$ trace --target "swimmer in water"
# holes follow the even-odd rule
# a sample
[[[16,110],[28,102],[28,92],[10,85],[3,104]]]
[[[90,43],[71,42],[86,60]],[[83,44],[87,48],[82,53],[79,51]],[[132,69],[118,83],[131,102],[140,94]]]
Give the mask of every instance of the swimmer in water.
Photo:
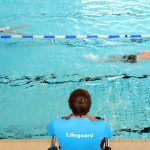
[[[144,51],[146,52],[143,52],[135,54],[132,54],[120,56],[115,55],[117,56],[108,56],[108,58],[106,59],[102,59],[97,55],[92,54],[88,54],[84,55],[84,57],[90,60],[96,61],[99,62],[116,62],[131,63],[136,63],[140,61],[146,60],[150,60],[150,52],[148,51]]]
[[[25,34],[16,30],[19,30],[26,27],[26,25],[18,25],[20,26],[12,27],[8,26],[0,27],[0,33],[14,34],[20,35],[24,35]]]

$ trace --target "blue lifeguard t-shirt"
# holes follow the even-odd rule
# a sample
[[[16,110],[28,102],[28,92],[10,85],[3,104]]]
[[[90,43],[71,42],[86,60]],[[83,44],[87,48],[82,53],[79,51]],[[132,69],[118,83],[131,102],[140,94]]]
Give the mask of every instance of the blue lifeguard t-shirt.
[[[48,126],[48,134],[51,136],[55,135],[56,136],[61,147],[61,150],[100,150],[100,145],[101,141],[104,137],[109,138],[113,137],[112,136],[112,131],[110,127],[107,122],[103,121],[105,120],[92,121],[87,118],[78,118],[72,117],[68,120],[62,119],[56,119],[51,122],[50,123]]]

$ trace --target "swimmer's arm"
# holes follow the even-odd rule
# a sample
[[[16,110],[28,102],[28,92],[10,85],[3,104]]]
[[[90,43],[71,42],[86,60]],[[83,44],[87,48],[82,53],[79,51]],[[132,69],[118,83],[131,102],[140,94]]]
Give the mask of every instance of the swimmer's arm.
[[[26,34],[24,33],[19,31],[15,31],[21,29],[22,29],[28,26],[25,24],[21,24],[23,25],[19,25],[14,27],[4,26],[6,27],[0,27],[0,32],[6,33],[9,34],[24,35]]]
[[[84,55],[84,57],[90,60],[98,62],[108,62],[108,60],[101,59],[100,57],[94,54],[88,54]]]
[[[99,62],[123,62],[123,60],[122,56],[118,55],[120,56],[114,55],[116,56],[113,55],[111,55],[107,58],[109,59],[100,59]]]
[[[99,59],[101,60],[96,61],[99,62],[103,62],[101,63],[110,62],[118,62],[113,60]]]
[[[12,30],[17,30],[22,29],[28,27],[28,25],[26,24],[22,24],[17,26],[11,27]]]
[[[107,59],[103,59],[96,55],[92,54],[87,54],[85,55],[84,56],[84,57],[90,60],[103,63],[108,62],[117,62],[121,61],[121,56],[109,56],[109,58]]]
[[[10,30],[8,31],[3,32],[9,34],[21,35],[25,35],[25,33],[16,31]]]
[[[100,59],[96,61],[99,62],[104,63],[111,62],[119,62],[123,60],[117,59]]]

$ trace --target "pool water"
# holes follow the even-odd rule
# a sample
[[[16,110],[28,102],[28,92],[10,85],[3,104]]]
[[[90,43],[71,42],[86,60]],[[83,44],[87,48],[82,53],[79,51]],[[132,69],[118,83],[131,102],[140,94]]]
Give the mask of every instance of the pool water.
[[[106,58],[111,55],[117,55],[134,54],[145,51],[150,51],[150,39],[144,39],[133,40],[129,39],[39,39],[0,39],[0,96],[0,139],[6,139],[47,138],[47,125],[49,121],[58,116],[60,117],[71,113],[67,103],[70,92],[77,88],[85,88],[91,93],[93,102],[90,114],[96,116],[100,116],[106,119],[114,129],[114,139],[146,139],[150,137],[150,61],[145,61],[133,64],[118,62],[100,63],[86,59],[84,55],[92,53],[101,57]],[[18,27],[15,31],[30,35],[74,35],[123,34],[149,34],[150,30],[149,26],[150,22],[150,2],[146,0],[141,1],[107,0],[102,1],[97,0],[33,0],[1,0],[0,3],[0,27]]]

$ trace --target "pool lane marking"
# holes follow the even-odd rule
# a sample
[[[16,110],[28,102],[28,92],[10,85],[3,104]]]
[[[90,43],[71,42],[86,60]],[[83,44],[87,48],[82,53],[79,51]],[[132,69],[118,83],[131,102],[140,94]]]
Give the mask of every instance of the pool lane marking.
[[[110,77],[106,79],[102,79],[102,81],[114,81],[121,78],[125,77],[125,75],[120,75],[118,76]],[[103,84],[103,82],[99,82],[97,83],[84,83],[85,85],[89,85],[93,86]]]

